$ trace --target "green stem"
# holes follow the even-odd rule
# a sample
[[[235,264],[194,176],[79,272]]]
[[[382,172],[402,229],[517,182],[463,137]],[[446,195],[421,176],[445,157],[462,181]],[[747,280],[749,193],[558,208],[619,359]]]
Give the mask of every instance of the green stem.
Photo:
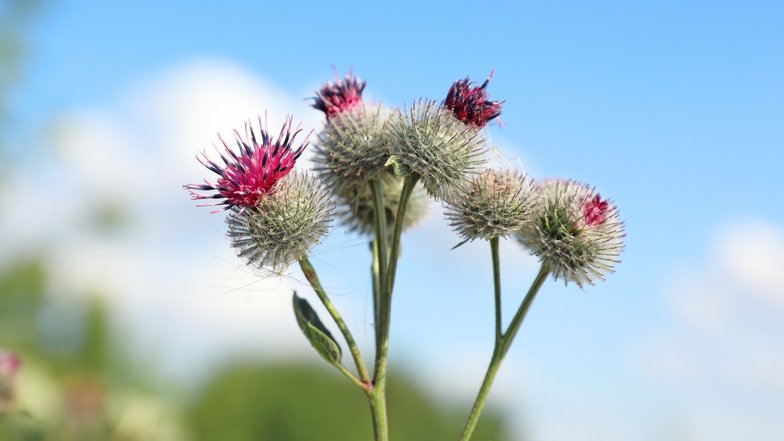
[[[378,243],[375,239],[370,242],[373,259],[371,268],[372,278],[373,297],[374,323],[375,324],[379,322],[379,310],[378,308],[381,296],[380,289],[381,289],[380,270]]]
[[[550,269],[548,265],[543,264],[538,273],[521,305],[512,320],[506,331],[503,335],[504,351],[502,355],[505,355],[512,343],[533,302],[539,290],[544,282],[550,274]]]
[[[392,247],[390,252],[388,278],[387,283],[387,295],[391,297],[394,286],[397,265],[400,249],[400,244],[406,209],[411,195],[420,177],[417,173],[411,173],[405,177],[403,187],[401,191],[396,218]]]
[[[495,337],[497,342],[502,338],[502,312],[501,289],[500,270],[499,247],[499,241],[498,237],[495,237],[490,240],[491,253],[493,269],[494,295],[495,305]]]
[[[460,439],[460,441],[469,441],[475,429],[482,411],[486,403],[492,385],[499,368],[504,357],[508,351],[536,295],[549,274],[549,268],[543,264],[539,272],[533,282],[526,296],[520,306],[506,331],[497,338],[493,353],[484,379]],[[494,272],[497,265],[494,260]],[[496,285],[496,291],[501,289]]]
[[[385,321],[387,317],[383,312],[385,303],[384,289],[386,285],[387,272],[388,268],[388,253],[386,212],[381,184],[380,180],[371,181],[370,186],[373,197],[374,209],[375,244],[375,253],[374,258],[378,259],[378,279],[379,283],[377,291],[377,295],[374,299],[374,304],[376,347],[376,354],[378,355],[379,349],[383,344],[382,340],[384,336],[383,332],[386,327]]]
[[[390,325],[391,301],[400,247],[400,242],[407,205],[414,188],[419,178],[417,174],[412,173],[405,177],[400,196],[394,229],[393,240],[390,251],[388,269],[385,279],[382,279],[382,284],[380,308],[380,319],[377,330],[379,336],[376,354],[373,385],[384,387],[387,367],[388,343]]]
[[[386,403],[385,387],[381,387],[375,386],[368,396],[372,417],[374,436],[374,441],[389,441],[388,426]]]
[[[358,384],[366,390],[370,382],[370,377],[367,369],[358,347],[350,331],[346,325],[337,309],[331,302],[322,286],[315,270],[307,257],[303,257],[299,262],[304,275],[311,285],[324,306],[340,330],[349,348],[361,380]],[[350,374],[344,367],[341,372]]]

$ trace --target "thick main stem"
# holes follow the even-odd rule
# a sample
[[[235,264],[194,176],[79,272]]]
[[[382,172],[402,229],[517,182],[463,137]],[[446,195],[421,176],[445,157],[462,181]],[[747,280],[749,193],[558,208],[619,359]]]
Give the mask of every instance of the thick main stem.
[[[493,353],[485,376],[460,439],[460,441],[469,441],[475,429],[488,398],[493,382],[502,362],[512,343],[536,295],[549,274],[549,268],[544,263],[506,331],[497,337]],[[497,295],[500,295],[500,278],[494,277]],[[494,275],[498,269],[497,259],[493,258]],[[500,303],[498,303],[496,314],[497,322],[500,316]]]
[[[385,387],[375,387],[369,392],[368,396],[372,417],[374,436],[374,441],[389,441],[388,429],[387,410]]]
[[[386,290],[389,265],[389,252],[386,209],[380,180],[374,180],[370,184],[374,207],[374,231],[375,235],[373,252],[374,301],[373,305],[375,324],[376,352],[372,388],[367,393],[373,419],[374,439],[378,441],[388,441],[388,430],[387,409],[385,388],[386,380],[384,375],[378,376],[384,371],[385,361],[384,357],[387,351],[389,309]]]
[[[338,327],[344,338],[349,348],[360,378],[362,383],[367,387],[370,382],[370,376],[358,347],[351,333],[339,312],[328,297],[321,283],[315,270],[307,257],[303,257],[299,262],[304,275],[311,285],[322,303]]]

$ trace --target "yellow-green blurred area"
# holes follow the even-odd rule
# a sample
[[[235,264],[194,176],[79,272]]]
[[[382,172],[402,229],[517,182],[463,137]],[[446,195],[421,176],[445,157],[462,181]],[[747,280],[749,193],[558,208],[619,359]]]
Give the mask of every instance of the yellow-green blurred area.
[[[70,304],[54,306],[44,290],[47,270],[38,259],[28,259],[4,268],[0,277],[0,347],[13,349],[22,358],[23,364],[16,382],[16,411],[0,416],[0,440],[148,440],[303,441],[322,440],[365,441],[373,437],[365,397],[342,377],[321,366],[300,363],[244,361],[231,362],[190,392],[168,387],[141,370],[129,368],[155,362],[153,357],[125,351],[117,336],[112,336],[107,313],[99,301],[74,301]],[[390,381],[390,415],[393,438],[403,440],[441,440],[456,438],[465,407],[441,404],[422,393],[409,378],[394,376]],[[477,439],[506,440],[500,419],[490,412],[478,430]]]

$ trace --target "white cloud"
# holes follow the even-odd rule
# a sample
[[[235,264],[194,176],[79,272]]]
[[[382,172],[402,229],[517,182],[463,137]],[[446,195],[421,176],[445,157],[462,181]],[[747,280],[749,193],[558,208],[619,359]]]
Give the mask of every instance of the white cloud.
[[[710,256],[703,265],[685,267],[673,276],[666,287],[669,311],[674,324],[655,332],[642,358],[645,371],[663,387],[660,392],[677,401],[689,439],[718,441],[744,439],[777,440],[784,431],[784,425],[779,417],[784,411],[784,306],[784,227],[762,221],[744,220],[726,225],[716,234]]]
[[[223,215],[209,215],[209,208],[197,209],[181,185],[208,177],[209,172],[193,158],[199,151],[211,149],[217,130],[230,139],[232,127],[242,130],[244,121],[268,112],[269,130],[276,135],[286,114],[294,114],[307,131],[315,127],[320,115],[299,97],[292,97],[276,86],[234,64],[215,60],[202,60],[172,67],[128,88],[113,103],[65,112],[53,122],[54,155],[29,164],[14,177],[1,202],[5,215],[0,222],[3,260],[13,258],[15,251],[44,246],[53,273],[48,280],[54,294],[103,294],[128,342],[149,353],[165,369],[182,375],[182,367],[198,361],[202,368],[188,368],[188,373],[198,376],[230,354],[249,354],[314,356],[296,327],[290,303],[292,287],[305,294],[311,291],[294,278],[262,278],[237,259],[224,236]],[[100,234],[88,227],[97,204],[116,203],[130,220],[126,230]]]

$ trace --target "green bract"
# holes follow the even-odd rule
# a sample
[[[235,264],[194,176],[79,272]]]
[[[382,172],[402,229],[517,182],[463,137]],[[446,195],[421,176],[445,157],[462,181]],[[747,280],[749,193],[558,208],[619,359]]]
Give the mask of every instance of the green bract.
[[[437,105],[432,101],[421,101],[414,103],[406,112],[398,112],[392,119],[390,130],[390,151],[399,163],[420,176],[424,187],[431,196],[437,199],[447,199],[456,190],[456,186],[469,175],[476,172],[484,162],[484,154],[486,150],[484,136],[480,130],[468,126],[455,117],[451,111]]]
[[[332,220],[333,206],[326,189],[318,180],[305,174],[294,172],[278,183],[273,192],[262,198],[256,206],[243,209],[233,209],[227,218],[228,234],[232,242],[232,246],[238,249],[238,255],[246,259],[249,265],[280,271],[284,269],[292,262],[307,256],[308,252],[329,230]]]
[[[489,169],[479,174],[462,186],[452,199],[447,201],[447,218],[452,226],[464,240],[482,239],[486,240],[507,236],[521,229],[529,219],[533,202],[533,190],[530,179],[523,173],[516,170],[497,170]]]

